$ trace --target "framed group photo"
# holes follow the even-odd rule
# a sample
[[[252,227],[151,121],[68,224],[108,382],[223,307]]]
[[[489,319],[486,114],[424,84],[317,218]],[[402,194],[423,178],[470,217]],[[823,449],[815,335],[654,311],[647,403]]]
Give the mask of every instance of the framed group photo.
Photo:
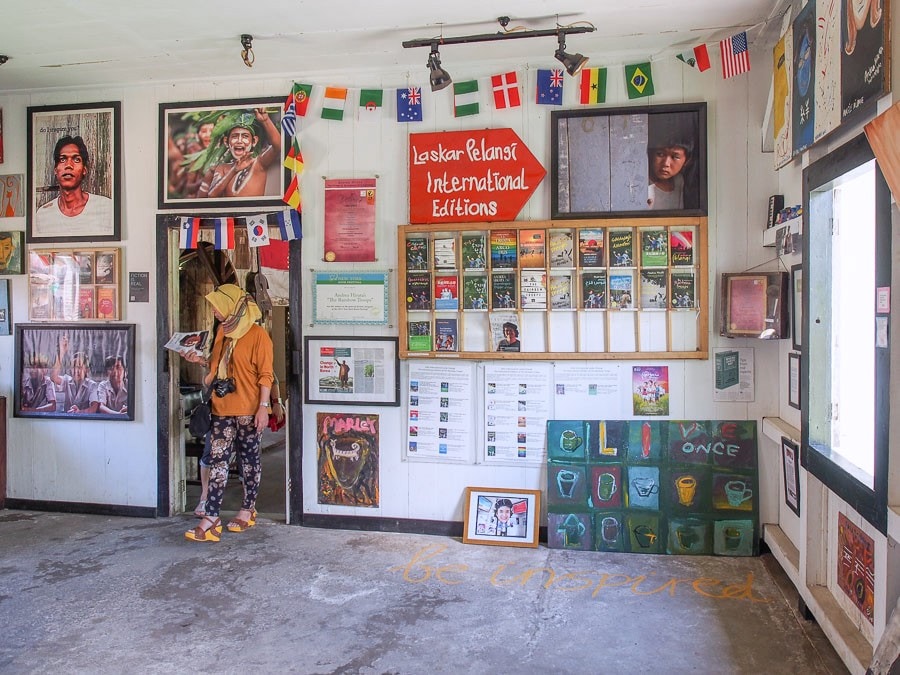
[[[305,352],[307,360],[305,372],[305,402],[309,404],[324,403],[339,403],[345,405],[374,405],[399,406],[399,381],[400,373],[398,351],[398,337],[312,337],[306,336],[305,341]]]
[[[121,102],[111,102],[31,107],[27,108],[27,132],[28,138],[27,179],[26,240],[31,242],[119,241],[121,237]]]
[[[257,98],[160,104],[160,116],[158,205],[160,209],[284,206],[283,200],[290,174],[283,164],[285,153],[290,149],[291,139],[284,137],[281,122],[284,97],[262,97]]]
[[[707,211],[707,145],[706,102],[632,108],[595,108],[552,111],[551,116],[551,218],[592,218],[641,216],[705,215]]]
[[[464,518],[463,543],[537,548],[538,544],[541,490],[537,490],[476,487],[466,487],[464,502]]]
[[[14,417],[23,417],[119,420],[134,420],[134,373],[135,324],[117,324],[81,326],[69,324],[16,324],[15,329],[16,351]]]

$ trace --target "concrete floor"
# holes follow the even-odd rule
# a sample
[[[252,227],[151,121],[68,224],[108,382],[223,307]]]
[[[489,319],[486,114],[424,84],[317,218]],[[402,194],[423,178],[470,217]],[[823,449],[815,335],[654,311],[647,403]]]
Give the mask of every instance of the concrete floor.
[[[447,537],[314,529],[261,520],[259,526],[239,535],[225,532],[219,545],[185,541],[182,533],[196,522],[191,516],[153,520],[5,510],[0,515],[0,673],[491,673],[837,673],[845,671],[814,623],[799,620],[787,581],[768,557],[735,559],[632,555],[468,545]]]

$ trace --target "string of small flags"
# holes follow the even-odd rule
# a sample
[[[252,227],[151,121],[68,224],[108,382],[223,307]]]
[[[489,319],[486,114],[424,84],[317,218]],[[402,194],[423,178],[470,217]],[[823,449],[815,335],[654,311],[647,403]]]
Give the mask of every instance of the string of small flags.
[[[269,227],[278,227],[281,241],[288,241],[302,238],[302,215],[296,208],[247,216],[206,218],[191,216],[181,216],[179,244],[180,249],[195,249],[199,246],[201,228],[204,221],[212,224],[214,250],[233,250],[235,246],[235,228],[246,228],[248,246],[252,248],[270,245]]]
[[[746,30],[719,42],[723,80],[750,71],[750,60]],[[489,86],[494,108],[498,110],[521,107],[523,100],[519,78],[515,70],[490,76]],[[578,103],[585,105],[604,103],[607,97],[607,84],[610,67],[583,68],[577,80]],[[655,93],[651,60],[623,65],[627,95],[629,99],[648,97]],[[538,69],[534,102],[539,105],[563,105],[564,70],[554,69]],[[481,83],[478,79],[452,82],[454,117],[477,115],[482,112],[479,94]],[[423,90],[421,86],[412,85],[396,89],[396,122],[423,122]],[[322,119],[341,122],[352,111],[351,88],[326,85],[320,115]],[[294,83],[285,108],[285,117],[291,116],[285,128],[293,137],[296,127],[296,117],[310,117],[309,107],[314,85],[305,83]],[[360,88],[355,118],[361,121],[381,120],[384,112],[385,89]],[[711,63],[707,44],[700,44],[692,49],[675,55],[677,59],[702,72],[710,69]]]

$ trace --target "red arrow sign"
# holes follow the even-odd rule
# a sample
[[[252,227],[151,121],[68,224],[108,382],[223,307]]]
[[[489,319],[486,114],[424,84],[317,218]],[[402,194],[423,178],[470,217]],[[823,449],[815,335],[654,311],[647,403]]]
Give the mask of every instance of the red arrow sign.
[[[496,129],[409,134],[410,223],[490,222],[514,220],[546,174],[545,170],[515,132],[508,128]]]

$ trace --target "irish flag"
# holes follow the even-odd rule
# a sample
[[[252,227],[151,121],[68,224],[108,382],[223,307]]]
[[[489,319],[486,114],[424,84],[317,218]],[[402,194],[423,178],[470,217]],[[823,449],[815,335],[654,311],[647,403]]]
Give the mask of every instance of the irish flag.
[[[324,97],[323,107],[321,117],[325,119],[337,121],[342,121],[347,95],[347,89],[338,87],[326,87]]]

